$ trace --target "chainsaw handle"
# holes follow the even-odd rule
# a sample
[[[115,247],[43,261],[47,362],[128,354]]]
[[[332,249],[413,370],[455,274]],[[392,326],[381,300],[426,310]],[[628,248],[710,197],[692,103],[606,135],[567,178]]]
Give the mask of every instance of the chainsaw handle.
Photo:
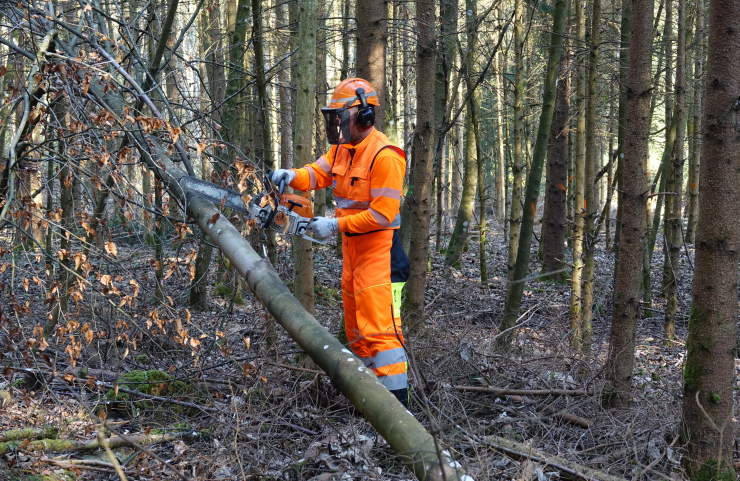
[[[279,187],[278,186],[279,194],[282,196],[284,192],[285,188],[285,180],[284,178],[280,180]]]

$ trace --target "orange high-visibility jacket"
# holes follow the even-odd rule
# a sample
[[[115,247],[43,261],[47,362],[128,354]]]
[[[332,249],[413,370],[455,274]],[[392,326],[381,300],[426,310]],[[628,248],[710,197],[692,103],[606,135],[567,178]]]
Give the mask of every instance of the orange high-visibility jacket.
[[[297,176],[289,185],[295,189],[305,191],[319,189],[332,186],[337,206],[336,215],[340,232],[353,233],[364,233],[384,229],[398,229],[400,225],[400,203],[406,166],[405,152],[396,146],[382,133],[374,129],[361,143],[353,147],[349,144],[332,146],[329,152],[310,165],[296,170]]]

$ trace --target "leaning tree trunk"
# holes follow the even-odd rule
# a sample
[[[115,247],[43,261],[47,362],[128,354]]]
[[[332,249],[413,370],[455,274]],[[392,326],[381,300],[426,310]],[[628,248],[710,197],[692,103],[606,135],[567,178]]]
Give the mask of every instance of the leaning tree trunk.
[[[737,330],[737,287],[740,256],[740,130],[737,117],[740,80],[740,0],[732,0],[725,2],[709,2],[709,35],[704,120],[705,132],[702,143],[702,184],[699,194],[699,220],[696,235],[696,262],[684,377],[683,412],[683,429],[689,450],[682,461],[691,479],[735,479],[733,464],[733,387],[735,372],[735,346]]]
[[[294,151],[293,158],[295,168],[300,168],[313,162],[313,150],[312,146],[314,113],[316,68],[316,41],[318,5],[318,0],[306,0],[301,3],[298,29],[298,59],[294,67],[295,77],[297,81],[295,123]],[[294,238],[293,243],[294,267],[294,292],[306,310],[310,313],[314,313],[314,289],[312,244],[309,240]]]
[[[556,83],[562,48],[562,37],[566,13],[566,0],[555,0],[555,7],[553,15],[553,22],[542,101],[542,108],[532,160],[527,182],[521,229],[517,257],[512,278],[508,281],[504,311],[504,316],[499,329],[502,331],[513,327],[518,317],[525,284],[524,280],[528,271],[530,256],[530,246],[533,230],[535,213],[549,137],[550,129],[554,111]],[[499,337],[499,346],[506,349],[510,348],[511,335]]]
[[[627,110],[623,165],[624,183],[621,196],[622,208],[622,227],[614,290],[614,312],[611,328],[611,337],[606,371],[608,384],[603,401],[607,407],[629,405],[634,360],[635,335],[640,302],[640,283],[643,258],[643,237],[646,233],[645,224],[645,208],[647,197],[646,167],[650,126],[648,122],[652,84],[651,78],[654,0],[633,0],[633,16],[629,58],[629,80],[626,86],[627,98]]]

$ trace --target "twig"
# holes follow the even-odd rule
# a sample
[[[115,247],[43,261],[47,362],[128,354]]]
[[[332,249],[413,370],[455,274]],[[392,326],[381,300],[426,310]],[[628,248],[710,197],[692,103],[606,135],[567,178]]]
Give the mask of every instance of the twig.
[[[517,459],[528,459],[554,468],[583,480],[592,481],[625,481],[624,479],[614,476],[565,460],[560,459],[556,457],[551,457],[530,446],[510,440],[496,436],[487,436],[481,439],[476,436],[475,439],[471,437],[471,441],[475,440],[479,443],[493,448]]]
[[[555,389],[551,390],[529,390],[503,389],[491,387],[463,386],[455,386],[452,388],[459,391],[474,392],[482,392],[489,393],[500,396],[510,395],[527,396],[569,396],[574,397],[591,396],[595,394],[592,391],[580,390]]]

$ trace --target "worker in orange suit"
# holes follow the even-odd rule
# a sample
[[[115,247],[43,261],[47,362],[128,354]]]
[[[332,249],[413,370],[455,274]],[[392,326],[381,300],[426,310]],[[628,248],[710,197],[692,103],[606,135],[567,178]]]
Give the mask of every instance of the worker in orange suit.
[[[316,217],[307,228],[317,237],[326,238],[338,232],[343,233],[343,263],[342,286],[346,333],[351,348],[378,377],[381,383],[394,394],[404,405],[408,406],[407,358],[403,346],[400,312],[401,290],[409,276],[409,261],[401,245],[398,230],[400,226],[400,206],[406,163],[405,153],[374,127],[375,119],[374,108],[380,105],[375,89],[368,81],[350,77],[336,86],[329,106],[321,109],[325,119],[327,138],[332,147],[315,162],[301,169],[281,169],[274,172],[272,180],[277,185],[283,179],[293,188],[303,191],[332,187],[336,203],[336,218]]]

